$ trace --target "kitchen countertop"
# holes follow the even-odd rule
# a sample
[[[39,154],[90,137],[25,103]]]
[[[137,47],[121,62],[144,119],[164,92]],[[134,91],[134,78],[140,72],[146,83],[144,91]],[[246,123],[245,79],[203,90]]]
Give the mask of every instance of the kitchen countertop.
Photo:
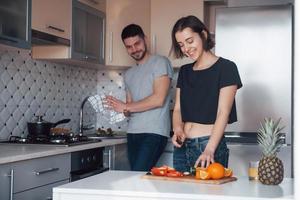
[[[127,141],[126,137],[122,138],[114,139],[104,139],[100,142],[84,144],[71,146],[55,146],[39,144],[3,144],[5,143],[0,144],[0,164],[4,164],[14,162],[31,159],[49,156],[67,153],[83,150],[95,148],[100,147],[110,146],[120,144],[126,143]]]
[[[86,199],[93,200],[120,200],[124,199],[129,200],[145,199],[150,200],[157,200],[161,199],[165,200],[184,199],[199,199],[222,200],[226,199],[241,200],[250,200],[283,199],[293,199],[293,194],[294,180],[286,177],[281,184],[277,186],[272,186],[264,185],[257,181],[249,181],[247,177],[238,177],[237,181],[232,182],[219,185],[214,185],[195,183],[168,181],[158,180],[143,179],[140,177],[146,173],[144,172],[120,171],[109,171],[104,173],[100,174],[77,181],[56,187],[53,190],[53,200],[65,200],[69,199],[76,200]]]

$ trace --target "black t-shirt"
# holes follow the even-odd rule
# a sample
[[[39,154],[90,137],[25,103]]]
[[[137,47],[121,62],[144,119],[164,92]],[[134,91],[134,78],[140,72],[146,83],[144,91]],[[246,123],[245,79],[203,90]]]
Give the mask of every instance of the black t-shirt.
[[[220,89],[227,86],[233,85],[237,85],[238,89],[242,87],[241,80],[235,63],[229,60],[220,57],[212,66],[206,69],[202,70],[193,70],[194,63],[188,64],[181,67],[179,73],[177,83],[177,88],[180,88],[180,98],[181,114],[183,122],[192,122],[204,124],[214,124],[216,119],[217,114],[218,104]],[[229,117],[228,123],[232,123],[237,121],[236,106],[234,101]]]

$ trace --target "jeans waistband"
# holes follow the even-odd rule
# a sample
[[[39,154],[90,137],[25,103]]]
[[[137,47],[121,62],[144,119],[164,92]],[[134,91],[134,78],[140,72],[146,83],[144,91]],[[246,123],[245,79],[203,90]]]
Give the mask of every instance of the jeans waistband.
[[[186,137],[185,142],[189,143],[190,142],[200,142],[208,140],[210,137],[211,136],[202,136],[204,137],[191,138],[187,138]]]
[[[203,137],[191,138],[187,138],[186,137],[185,142],[189,143],[190,142],[202,142],[208,140],[209,140],[210,136],[201,136]],[[225,139],[225,138],[224,134],[221,139],[221,141]]]

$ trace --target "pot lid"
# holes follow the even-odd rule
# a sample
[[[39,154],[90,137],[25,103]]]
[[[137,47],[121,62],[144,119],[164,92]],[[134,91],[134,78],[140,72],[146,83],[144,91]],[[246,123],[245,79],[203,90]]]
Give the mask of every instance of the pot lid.
[[[43,116],[36,116],[34,120],[33,119],[33,123],[39,123],[37,124],[47,123],[51,123],[49,122],[48,122],[44,120],[43,121]]]

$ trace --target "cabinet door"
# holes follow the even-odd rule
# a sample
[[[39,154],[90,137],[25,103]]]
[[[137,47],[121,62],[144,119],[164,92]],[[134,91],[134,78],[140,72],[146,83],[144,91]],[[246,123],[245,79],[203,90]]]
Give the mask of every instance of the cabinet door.
[[[75,58],[79,60],[86,60],[99,63],[104,63],[104,42],[103,44],[104,38],[104,14],[97,10],[84,4],[74,1],[73,4],[73,21],[72,54],[72,58]]]
[[[0,199],[3,200],[9,200],[10,198],[10,189],[11,177],[9,176],[11,172],[10,170],[10,166],[8,165],[0,165]]]
[[[105,13],[106,11],[106,0],[77,0],[80,2],[88,5],[89,6],[101,11]]]
[[[157,0],[151,0],[151,52],[157,54],[169,57],[173,66],[175,67],[179,67],[184,64],[191,62],[191,60],[187,58],[185,59],[175,59],[169,56],[169,52],[172,44],[171,39],[171,32],[174,25],[177,20],[182,17],[190,15],[195,15],[201,20],[203,20],[203,0],[184,0],[186,1],[178,0],[163,0],[165,1]]]
[[[14,200],[52,200],[52,190],[53,188],[61,185],[66,184],[70,181],[69,180],[66,180],[58,182],[51,184],[44,186],[36,188],[22,192],[14,194]]]
[[[7,0],[1,0],[0,3],[0,42],[9,45],[17,47],[26,48],[30,49],[31,45],[31,0],[13,0],[15,1]]]
[[[114,163],[115,170],[130,170],[130,166],[128,158],[127,147],[127,143],[123,143],[125,144],[121,144],[115,145],[114,158],[115,162]]]
[[[12,166],[14,170],[14,192],[16,193],[37,187],[52,183],[59,181],[68,179],[70,175],[71,167],[71,163],[70,154],[61,154],[63,155],[58,155],[29,160],[14,163]]]
[[[135,61],[128,55],[121,38],[121,33],[124,27],[129,24],[134,23],[140,25],[143,29],[146,36],[150,36],[150,0],[110,0],[106,2],[106,56],[106,65],[117,66],[131,66]]]
[[[53,35],[64,38],[69,39],[71,38],[71,22],[72,0],[32,0],[32,29],[33,29]]]

